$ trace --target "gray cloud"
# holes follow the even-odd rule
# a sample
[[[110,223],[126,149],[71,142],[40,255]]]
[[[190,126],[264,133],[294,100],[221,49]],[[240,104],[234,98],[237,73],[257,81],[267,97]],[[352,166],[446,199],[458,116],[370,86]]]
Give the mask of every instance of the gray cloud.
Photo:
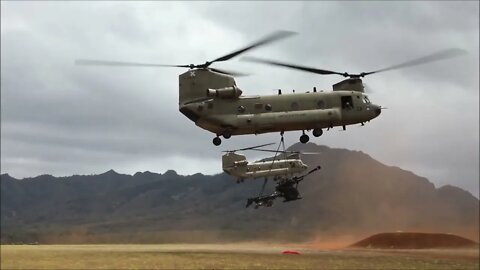
[[[385,163],[413,171],[439,184],[452,183],[478,194],[479,82],[479,2],[283,2],[140,2],[1,2],[1,170],[17,177],[31,176],[43,173],[66,175],[77,173],[99,173],[112,168],[120,172],[133,173],[138,170],[163,171],[173,168],[181,173],[220,173],[220,150],[276,141],[279,134],[234,137],[217,148],[211,145],[212,134],[200,129],[178,112],[178,75],[185,70],[179,69],[80,67],[72,65],[75,58],[82,58],[174,64],[200,63],[237,49],[276,29],[296,30],[299,35],[251,52],[252,55],[335,70],[357,72],[373,70],[395,64],[445,48],[459,47],[468,51],[467,55],[437,63],[373,75],[364,80],[372,90],[370,99],[389,108],[381,116],[364,127],[349,127],[346,132],[332,131],[313,141],[318,144],[360,150]],[[274,89],[305,91],[315,87],[327,90],[341,77],[320,76],[244,62],[237,59],[224,63],[215,63],[216,67],[251,72],[254,76],[238,78],[237,83],[245,94],[271,94]],[[291,132],[286,135],[287,143],[297,142],[300,132]],[[255,158],[261,157],[252,153],[248,157]]]

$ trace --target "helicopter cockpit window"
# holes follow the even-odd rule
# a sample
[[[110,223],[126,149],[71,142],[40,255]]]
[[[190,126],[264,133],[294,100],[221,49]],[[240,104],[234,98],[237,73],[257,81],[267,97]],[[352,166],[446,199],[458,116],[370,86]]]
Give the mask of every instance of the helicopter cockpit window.
[[[366,104],[370,104],[371,103],[367,96],[364,96],[364,101]]]
[[[349,110],[353,108],[353,105],[352,96],[342,96],[341,99],[342,109],[344,109]]]

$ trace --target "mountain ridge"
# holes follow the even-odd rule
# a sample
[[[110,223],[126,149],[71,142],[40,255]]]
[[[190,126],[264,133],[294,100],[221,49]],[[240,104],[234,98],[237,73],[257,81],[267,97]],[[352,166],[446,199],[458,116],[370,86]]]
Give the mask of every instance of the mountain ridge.
[[[322,169],[306,178],[299,187],[303,200],[286,203],[277,201],[272,208],[254,210],[250,208],[245,209],[246,198],[257,195],[263,181],[247,181],[242,184],[236,184],[233,178],[223,173],[212,175],[195,174],[191,175],[179,175],[171,169],[162,174],[148,171],[130,174],[123,174],[110,170],[98,175],[76,175],[65,177],[42,175],[32,178],[16,179],[7,174],[1,174],[1,242],[18,241],[69,242],[74,234],[76,241],[93,242],[97,241],[112,242],[128,239],[132,241],[182,241],[189,235],[197,240],[203,237],[240,240],[251,239],[289,239],[304,240],[319,234],[376,232],[380,230],[406,230],[416,229],[454,232],[478,239],[478,199],[469,192],[457,187],[447,185],[437,188],[428,179],[394,166],[385,165],[362,152],[318,146],[310,143],[305,145],[292,145],[291,150],[315,151],[322,148],[323,155],[302,156],[303,161],[312,168],[320,164]],[[270,182],[267,192],[273,189]]]

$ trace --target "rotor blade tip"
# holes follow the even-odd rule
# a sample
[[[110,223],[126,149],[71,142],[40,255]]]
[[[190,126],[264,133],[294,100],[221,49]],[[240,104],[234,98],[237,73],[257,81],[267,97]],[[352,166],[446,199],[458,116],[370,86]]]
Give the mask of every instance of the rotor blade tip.
[[[295,31],[285,30],[279,30],[278,33],[281,34],[285,35],[286,36],[295,35],[299,33]]]

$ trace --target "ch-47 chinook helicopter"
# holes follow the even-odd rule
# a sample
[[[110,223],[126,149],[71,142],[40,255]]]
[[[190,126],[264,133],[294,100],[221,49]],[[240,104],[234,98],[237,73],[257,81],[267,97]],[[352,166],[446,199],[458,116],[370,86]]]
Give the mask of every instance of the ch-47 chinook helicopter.
[[[378,70],[353,74],[299,66],[255,58],[248,58],[247,60],[291,68],[323,75],[334,74],[343,76],[348,78],[333,85],[333,92],[317,91],[315,86],[311,92],[282,94],[280,89],[276,95],[260,95],[242,96],[243,91],[237,86],[234,77],[242,74],[209,67],[214,63],[228,60],[252,49],[292,35],[291,31],[278,31],[246,47],[202,64],[170,65],[91,60],[77,60],[75,64],[84,65],[128,66],[153,67],[177,67],[190,68],[187,72],[179,75],[179,111],[200,127],[215,134],[213,145],[221,145],[220,135],[227,139],[234,135],[255,134],[301,130],[300,142],[307,143],[310,137],[304,132],[312,129],[312,134],[316,137],[322,136],[324,128],[329,129],[339,125],[345,130],[347,125],[362,124],[375,118],[380,115],[382,107],[371,103],[364,91],[364,87],[361,78],[375,73],[427,63],[456,56],[463,52],[457,49],[451,49],[438,52],[434,54]]]
[[[264,177],[264,182],[259,195],[254,197],[248,198],[246,208],[254,202],[256,209],[261,206],[268,207],[272,206],[275,199],[280,198],[284,198],[284,202],[292,201],[301,199],[298,189],[298,184],[307,176],[320,169],[322,167],[318,166],[307,173],[299,176],[298,175],[308,169],[308,166],[301,161],[300,154],[321,154],[319,153],[313,153],[294,151],[279,150],[282,144],[284,148],[284,142],[282,138],[277,150],[264,149],[260,148],[274,143],[265,144],[241,149],[222,151],[227,153],[222,156],[222,165],[224,172],[232,176],[236,177],[238,184],[248,178],[254,179]],[[244,156],[235,152],[242,151],[246,151],[250,150],[275,153],[275,157],[249,163]],[[276,183],[274,193],[267,195],[263,195],[264,190],[269,177],[272,177]]]
[[[275,177],[284,176],[289,176],[300,173],[306,170],[308,167],[299,157],[299,152],[295,152],[289,153],[282,158],[275,158],[272,160],[262,160],[254,162],[248,162],[244,155],[236,153],[237,152],[251,150],[269,152],[274,150],[260,149],[262,147],[274,144],[275,143],[270,143],[261,145],[239,149],[223,151],[227,153],[222,156],[222,167],[224,172],[236,178],[238,183],[242,182],[246,179],[250,178],[254,179],[259,178]]]

